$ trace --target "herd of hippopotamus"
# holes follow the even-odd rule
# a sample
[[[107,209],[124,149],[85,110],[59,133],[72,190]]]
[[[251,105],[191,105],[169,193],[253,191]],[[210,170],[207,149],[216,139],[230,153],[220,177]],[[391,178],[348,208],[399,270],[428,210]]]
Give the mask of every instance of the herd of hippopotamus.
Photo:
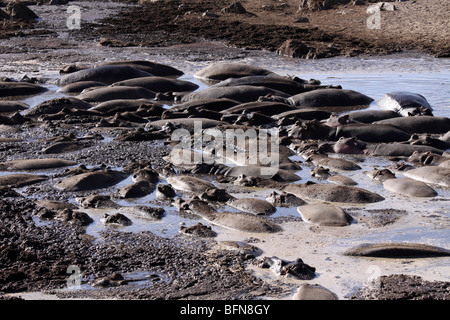
[[[55,179],[53,187],[60,192],[78,192],[98,190],[98,194],[79,198],[80,208],[109,207],[118,213],[105,216],[103,221],[126,225],[131,222],[123,216],[129,213],[160,220],[164,211],[145,206],[125,207],[117,204],[113,199],[138,198],[154,193],[162,199],[168,199],[179,211],[188,211],[203,218],[211,224],[253,233],[278,232],[283,227],[265,218],[275,212],[277,207],[294,207],[304,221],[327,226],[348,226],[353,220],[338,204],[366,204],[386,200],[383,196],[357,186],[358,182],[346,176],[346,172],[362,169],[346,154],[397,160],[391,167],[367,173],[392,193],[410,197],[436,197],[441,189],[450,187],[450,156],[446,150],[450,148],[450,118],[434,116],[432,107],[423,95],[407,92],[386,93],[377,103],[377,109],[371,105],[375,100],[362,93],[331,85],[323,85],[319,81],[279,75],[263,68],[243,63],[214,63],[197,72],[194,76],[208,85],[203,90],[194,82],[178,79],[185,73],[173,67],[151,61],[120,61],[87,67],[70,66],[62,70],[56,83],[63,97],[51,99],[30,108],[16,97],[38,95],[48,90],[44,85],[26,82],[0,82],[0,124],[8,126],[20,125],[28,121],[47,122],[63,120],[73,124],[80,123],[94,127],[128,128],[115,139],[126,141],[164,141],[169,148],[175,146],[170,139],[173,131],[182,127],[192,133],[195,123],[201,122],[202,129],[214,128],[223,131],[229,129],[277,130],[279,136],[277,172],[271,175],[261,175],[263,164],[198,162],[175,163],[171,157],[166,157],[167,165],[163,168],[140,166],[127,170],[91,169],[77,162],[54,156],[78,150],[81,140],[93,137],[75,138],[57,141],[43,153],[51,156],[38,159],[14,159],[0,163],[0,170],[17,172],[0,176],[0,186],[19,187],[48,180],[45,175],[17,173],[32,170],[71,167],[61,178]],[[369,250],[367,246],[350,254],[359,255],[404,254],[449,255],[448,250],[398,244],[390,244]],[[298,173],[302,168],[302,162],[289,159],[294,155],[300,155],[312,169],[310,174],[322,177],[323,182],[301,182]],[[270,189],[272,193],[265,199],[238,196],[240,188]],[[132,175],[133,184],[119,188],[109,196],[101,195],[101,190],[114,186]],[[13,138],[2,137],[0,143],[15,142]],[[45,202],[46,209],[57,207],[54,203]],[[222,211],[224,204],[233,210]],[[192,149],[192,155],[200,151]]]

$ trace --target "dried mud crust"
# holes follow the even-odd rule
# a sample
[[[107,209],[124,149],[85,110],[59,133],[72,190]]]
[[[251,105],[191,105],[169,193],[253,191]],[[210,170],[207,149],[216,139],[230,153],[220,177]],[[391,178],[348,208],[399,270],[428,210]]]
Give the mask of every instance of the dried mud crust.
[[[84,233],[84,228],[56,221],[51,226],[37,226],[32,218],[35,205],[32,201],[21,198],[0,200],[0,216],[2,223],[0,230],[0,252],[5,253],[0,256],[0,267],[2,271],[0,278],[0,293],[44,291],[56,294],[60,297],[76,297],[138,299],[251,299],[262,295],[279,293],[281,289],[272,287],[245,271],[244,264],[246,259],[243,255],[229,251],[215,251],[211,254],[207,254],[212,242],[187,240],[182,237],[171,240],[159,237],[149,232],[132,233],[114,232],[103,233],[102,238],[96,241]],[[54,291],[66,287],[68,276],[67,269],[69,265],[77,265],[80,269],[83,283],[88,279],[98,279],[119,272],[126,278],[126,273],[140,271],[146,274],[159,275],[152,285],[143,286],[125,285],[109,288],[100,288],[96,290]]]
[[[369,16],[366,12],[368,5],[339,5],[329,10],[314,11],[306,10],[298,10],[298,1],[287,0],[281,3],[269,0],[258,0],[241,2],[248,13],[241,14],[221,12],[233,1],[220,1],[200,0],[190,1],[168,0],[166,1],[148,2],[141,6],[133,7],[117,16],[104,19],[99,25],[91,25],[79,31],[86,36],[102,37],[101,44],[109,46],[166,46],[184,43],[195,43],[204,40],[223,41],[229,45],[245,48],[275,51],[288,39],[300,41],[317,52],[319,57],[327,57],[340,55],[379,54],[393,53],[408,50],[420,51],[440,57],[448,57],[450,50],[449,29],[448,24],[450,8],[448,3],[436,0],[421,0],[396,3],[397,11],[381,11],[380,29],[367,29],[367,20]],[[295,23],[294,19],[299,17],[308,18],[308,23]],[[216,13],[218,17],[203,16],[206,11]]]

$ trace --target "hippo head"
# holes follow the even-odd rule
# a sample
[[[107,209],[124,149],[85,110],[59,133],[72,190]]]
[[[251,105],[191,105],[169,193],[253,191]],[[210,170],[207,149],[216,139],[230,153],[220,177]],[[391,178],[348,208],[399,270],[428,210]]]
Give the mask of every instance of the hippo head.
[[[158,173],[154,170],[150,168],[143,168],[145,169],[140,169],[135,171],[132,176],[133,181],[136,182],[142,181],[146,181],[154,183],[158,182],[159,178],[159,177]]]
[[[434,154],[431,152],[425,152],[421,153],[417,151],[414,151],[413,153],[408,159],[409,162],[414,163],[414,162],[419,163],[423,165],[432,165],[436,157],[439,157],[439,155]]]
[[[296,133],[291,136],[300,140],[315,139],[327,139],[331,137],[335,131],[336,128],[330,127],[315,120],[310,121],[306,121],[299,126],[297,122],[292,129],[289,132]],[[295,127],[295,131],[291,131],[294,129]]]
[[[351,137],[352,138],[347,138],[341,137],[335,144],[333,148],[336,153],[355,154],[363,154],[365,149],[366,149],[366,143],[360,141],[355,138]]]

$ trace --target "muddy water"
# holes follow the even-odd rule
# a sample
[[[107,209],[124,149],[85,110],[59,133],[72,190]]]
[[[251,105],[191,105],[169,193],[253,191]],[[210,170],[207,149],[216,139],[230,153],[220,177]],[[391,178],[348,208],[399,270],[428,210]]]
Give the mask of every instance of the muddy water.
[[[94,64],[105,61],[129,59],[134,60],[147,59],[171,65],[185,72],[181,79],[198,83],[201,89],[208,86],[193,77],[194,73],[212,62],[226,61],[245,62],[269,69],[281,75],[293,75],[306,79],[317,79],[325,84],[342,85],[343,88],[357,90],[377,100],[385,93],[399,90],[415,92],[424,95],[433,107],[435,116],[450,116],[450,61],[412,53],[381,57],[338,58],[320,60],[298,60],[278,56],[273,53],[230,48],[218,43],[211,43],[163,48],[113,48],[101,47],[94,43],[77,43],[64,28],[63,20],[56,20],[51,27],[58,30],[58,37],[51,40],[52,49],[44,49],[35,43],[26,51],[17,39],[8,42],[0,41],[0,46],[8,50],[0,52],[0,75],[17,79],[24,75],[46,79],[49,91],[41,95],[22,100],[32,107],[43,101],[62,96],[52,82],[59,76],[58,71],[63,66],[74,63]],[[355,172],[339,172],[358,182],[358,186],[378,193],[387,199],[379,203],[357,206],[341,205],[357,218],[366,217],[362,221],[370,220],[376,209],[402,210],[406,213],[393,223],[379,226],[363,222],[354,223],[346,227],[319,227],[300,221],[296,208],[279,208],[270,218],[277,219],[286,218],[282,224],[283,232],[268,235],[243,233],[215,226],[211,226],[218,234],[217,241],[228,240],[245,241],[253,237],[254,244],[263,250],[263,256],[274,256],[287,260],[301,259],[306,263],[317,268],[317,277],[307,283],[318,283],[330,289],[343,299],[354,290],[380,275],[402,273],[421,276],[427,280],[450,280],[449,258],[403,260],[351,258],[341,255],[347,248],[366,242],[415,242],[450,248],[450,190],[437,186],[438,196],[432,199],[414,199],[395,195],[385,190],[380,183],[371,180],[364,172],[377,168],[383,168],[393,163],[383,158],[369,158],[362,156],[346,156],[357,163],[363,168]],[[191,226],[200,221],[208,226],[206,221],[180,215],[174,207],[160,202],[152,194],[144,198],[118,201],[122,205],[134,205],[141,204],[163,206],[166,211],[161,221],[154,221],[128,216],[134,224],[119,230],[135,232],[142,230],[149,230],[161,236],[170,238],[177,235],[181,224]],[[87,233],[97,237],[105,227],[100,220],[104,213],[115,213],[110,210],[91,209],[85,211],[96,221],[87,228]],[[247,188],[245,193],[232,193],[237,197],[257,197],[264,199],[272,190]],[[296,173],[303,179],[299,183],[309,181],[322,182],[310,176],[310,166],[302,164],[303,170]],[[96,15],[89,11],[89,3],[82,3],[90,14],[83,18],[94,20],[110,13],[113,8],[107,8]],[[248,267],[269,282],[278,279],[268,271],[253,267]],[[38,13],[43,18],[42,25],[49,27],[46,18],[55,12],[43,6]],[[128,179],[118,184],[117,188],[128,184],[132,181]],[[299,284],[303,281],[283,280]],[[375,101],[369,108],[377,109]],[[296,156],[292,160],[303,161],[300,157]],[[111,143],[107,136],[103,143]],[[225,207],[219,210],[235,210]],[[66,46],[57,46],[64,42]]]

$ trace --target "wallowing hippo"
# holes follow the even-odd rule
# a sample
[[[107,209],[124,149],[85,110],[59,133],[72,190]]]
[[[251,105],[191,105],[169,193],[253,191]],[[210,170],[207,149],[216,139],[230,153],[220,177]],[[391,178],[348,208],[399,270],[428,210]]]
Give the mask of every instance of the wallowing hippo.
[[[424,96],[417,94],[408,92],[400,91],[395,92],[387,93],[376,103],[381,109],[390,110],[398,113],[403,116],[426,115],[432,115],[432,108]]]
[[[198,91],[189,94],[183,97],[182,101],[190,101],[200,99],[215,99],[226,98],[238,101],[242,103],[257,101],[261,96],[272,95],[288,98],[290,96],[283,92],[260,86],[240,85],[242,86],[222,87],[211,87]]]
[[[104,170],[100,171],[95,171],[74,175],[59,181],[55,185],[55,187],[60,190],[69,192],[91,190],[105,188],[110,187],[116,184],[125,179],[128,175],[117,171],[111,170]]]
[[[107,86],[109,87],[100,87],[93,90],[84,91],[76,97],[87,102],[99,103],[111,100],[124,99],[152,99],[156,97],[156,93],[147,89],[139,87],[135,87],[121,86],[113,87]]]
[[[131,60],[129,61],[118,61],[106,62],[99,65],[102,66],[126,66],[130,67],[147,72],[155,76],[164,77],[176,77],[183,76],[184,72],[174,67],[164,64],[151,61],[143,60]]]
[[[258,67],[243,63],[234,63],[226,62],[224,63],[218,63],[212,64],[206,67],[194,74],[196,78],[209,81],[220,81],[225,80],[229,78],[239,78],[247,76],[266,75],[274,74],[274,73],[266,69]]]
[[[292,96],[288,99],[291,104],[299,108],[311,108],[334,107],[357,107],[365,108],[370,105],[373,99],[361,93],[351,90],[329,88],[331,89],[323,89],[310,91]]]
[[[62,86],[72,83],[82,81],[96,81],[104,83],[109,85],[115,82],[121,81],[134,78],[143,77],[149,77],[154,75],[152,74],[129,66],[119,65],[106,65],[102,66],[80,70],[72,73],[70,73],[65,75],[60,78],[57,83]]]
[[[266,220],[262,217],[243,213],[227,212],[218,212],[212,208],[204,201],[194,199],[186,203],[184,207],[193,213],[200,216],[210,223],[223,227],[237,230],[245,232],[260,233],[274,233],[282,230],[280,226]]]
[[[135,86],[142,87],[151,91],[156,92],[185,92],[194,91],[200,87],[197,84],[187,81],[176,79],[172,79],[161,77],[153,76],[155,77],[143,77],[121,81],[112,84],[112,86]]]
[[[444,134],[450,130],[450,118],[446,117],[422,116],[416,116],[412,117],[402,117],[383,120],[374,122],[374,124],[380,124],[397,126],[397,127],[409,132],[412,134],[425,133]]]
[[[372,203],[385,200],[382,196],[364,189],[350,186],[346,186],[330,184],[318,184],[310,182],[303,184],[289,184],[284,187],[283,191],[291,193],[297,196],[329,202],[348,203]]]
[[[21,96],[36,95],[48,91],[48,89],[42,86],[35,84],[24,82],[0,82],[0,97]]]

